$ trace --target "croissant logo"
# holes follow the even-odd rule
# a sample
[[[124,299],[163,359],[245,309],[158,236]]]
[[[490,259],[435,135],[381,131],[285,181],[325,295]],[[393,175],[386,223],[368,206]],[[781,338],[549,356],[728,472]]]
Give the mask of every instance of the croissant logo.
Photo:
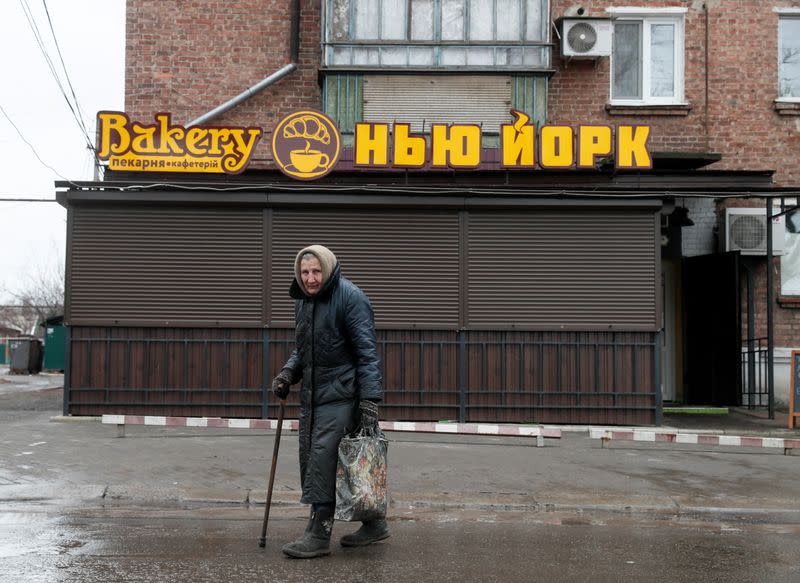
[[[333,169],[340,155],[341,143],[339,132],[334,122],[323,113],[311,110],[306,110],[293,113],[283,118],[276,127],[272,137],[272,146],[274,159],[280,170],[289,177],[301,180],[313,180],[325,176]]]

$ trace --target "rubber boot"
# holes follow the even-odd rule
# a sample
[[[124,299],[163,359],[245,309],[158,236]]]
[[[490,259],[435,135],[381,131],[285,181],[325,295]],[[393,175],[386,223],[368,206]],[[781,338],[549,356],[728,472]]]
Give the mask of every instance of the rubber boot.
[[[317,511],[312,512],[310,529],[307,530],[301,539],[287,544],[282,547],[282,551],[287,555],[293,558],[313,558],[330,554],[330,540],[333,523],[333,505],[322,505]]]
[[[340,540],[341,545],[347,547],[352,547],[365,546],[387,538],[390,536],[387,523],[385,519],[363,522],[361,527],[354,533],[343,536]]]

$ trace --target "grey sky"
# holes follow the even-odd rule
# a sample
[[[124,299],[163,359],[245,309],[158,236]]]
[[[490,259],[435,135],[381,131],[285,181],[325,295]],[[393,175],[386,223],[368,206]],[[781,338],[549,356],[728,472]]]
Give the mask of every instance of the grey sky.
[[[0,120],[0,198],[54,198],[54,180],[85,180],[93,178],[93,163],[84,138],[47,64],[29,24],[23,7],[28,7],[52,61],[70,98],[70,93],[53,40],[43,0],[4,0],[0,5],[0,53],[2,57],[2,81],[0,88]],[[100,109],[121,110],[123,105],[125,0],[45,0],[55,34],[90,137],[94,140],[95,114]],[[32,203],[0,202],[0,304],[11,300],[6,290],[24,289],[30,270],[52,271],[65,259],[66,211],[56,203]],[[23,137],[32,145],[37,154],[23,141]],[[38,160],[36,154],[54,171]],[[7,118],[19,129],[20,135]]]

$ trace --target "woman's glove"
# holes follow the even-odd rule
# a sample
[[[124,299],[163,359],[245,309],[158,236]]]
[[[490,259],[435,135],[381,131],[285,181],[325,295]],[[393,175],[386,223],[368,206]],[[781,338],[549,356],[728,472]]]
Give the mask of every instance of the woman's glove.
[[[276,397],[281,400],[285,399],[289,393],[291,382],[291,374],[288,369],[284,369],[272,380],[272,390]]]
[[[379,428],[378,405],[376,401],[361,400],[359,404],[360,416],[360,424],[362,429],[369,433],[374,434],[379,433],[380,428]]]

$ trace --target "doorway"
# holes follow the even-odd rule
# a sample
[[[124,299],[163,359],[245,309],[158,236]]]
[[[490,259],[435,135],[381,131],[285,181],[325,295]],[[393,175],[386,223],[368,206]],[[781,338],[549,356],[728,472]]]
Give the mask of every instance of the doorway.
[[[685,403],[693,405],[734,406],[741,404],[741,319],[739,277],[739,252],[724,253],[685,258],[682,265],[683,299],[685,313],[684,396]]]

